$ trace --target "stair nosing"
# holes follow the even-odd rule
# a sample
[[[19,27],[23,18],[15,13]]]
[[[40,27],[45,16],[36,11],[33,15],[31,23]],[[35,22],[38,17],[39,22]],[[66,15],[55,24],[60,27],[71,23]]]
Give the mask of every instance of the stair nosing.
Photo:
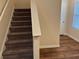
[[[32,13],[30,12],[13,12],[16,13]]]
[[[20,51],[17,50],[17,52],[15,52],[16,48],[15,49],[11,49],[11,47],[9,50],[9,48],[4,51],[5,53],[2,55],[15,55],[19,53],[19,54],[22,53],[26,53],[26,52],[30,51],[30,53],[33,52],[32,49],[33,51],[32,47],[28,47],[30,48],[20,48]],[[9,51],[13,51],[13,53],[11,52]],[[29,49],[30,49],[31,50],[29,50]],[[22,50],[22,51],[21,52],[21,50]],[[27,51],[27,50],[28,50],[29,51]],[[9,52],[9,53],[8,54],[8,52]]]
[[[32,17],[30,16],[12,16],[15,17]]]
[[[10,23],[17,22],[32,22],[30,20],[26,21],[28,20],[24,21],[13,21]]]
[[[33,26],[30,25],[28,26],[12,26],[9,28],[29,28]]]
[[[28,15],[29,16],[23,16],[25,15],[21,16],[17,15],[12,15],[15,17],[32,17]]]
[[[14,12],[31,12],[31,9],[14,9]]]
[[[7,57],[8,56],[12,56],[14,55],[3,55]],[[29,56],[33,56],[33,54],[28,54]],[[21,55],[24,55],[25,55],[27,54],[25,53]],[[14,54],[15,57],[16,54]],[[22,54],[19,54],[20,55]]]
[[[30,40],[26,39],[22,39],[18,40],[13,39],[15,40],[7,40],[6,44],[13,44],[20,43],[24,43],[28,42],[28,43],[33,41],[29,39]]]
[[[32,32],[10,32],[9,35],[15,35],[26,34],[32,34]]]

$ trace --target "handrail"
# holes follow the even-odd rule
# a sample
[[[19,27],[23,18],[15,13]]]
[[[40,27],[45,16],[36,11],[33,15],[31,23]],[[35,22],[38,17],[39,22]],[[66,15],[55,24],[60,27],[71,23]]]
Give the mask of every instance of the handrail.
[[[6,0],[4,4],[0,13],[0,17],[1,16],[5,7],[8,0]]]

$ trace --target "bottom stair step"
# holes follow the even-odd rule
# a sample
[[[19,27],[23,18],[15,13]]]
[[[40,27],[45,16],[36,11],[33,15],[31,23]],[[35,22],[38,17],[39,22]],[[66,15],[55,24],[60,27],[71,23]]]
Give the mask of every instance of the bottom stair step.
[[[28,54],[19,54],[17,55],[13,55],[5,56],[2,58],[7,59],[33,59],[33,55],[31,54],[26,55]]]
[[[3,56],[14,55],[23,54],[27,53],[25,54],[32,54],[33,52],[33,48],[21,47],[17,48],[19,47],[16,48],[6,49],[3,54]]]

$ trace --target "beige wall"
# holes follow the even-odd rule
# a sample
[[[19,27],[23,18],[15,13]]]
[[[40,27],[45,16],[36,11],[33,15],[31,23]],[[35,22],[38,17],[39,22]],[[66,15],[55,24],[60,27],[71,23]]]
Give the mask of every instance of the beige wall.
[[[30,8],[30,0],[14,0],[15,2],[15,8],[20,8],[18,9],[23,8]]]
[[[0,59],[1,59],[1,55],[4,47],[5,42],[7,38],[6,38],[9,25],[10,19],[11,21],[11,16],[13,9],[13,5],[12,0],[8,0],[8,1],[5,8],[2,13],[0,17]]]
[[[40,46],[41,48],[54,47],[58,47],[59,45],[59,30],[60,24],[59,26],[60,22],[60,12],[61,0],[36,0],[38,9],[39,16],[40,22],[42,33],[42,35],[40,41]]]

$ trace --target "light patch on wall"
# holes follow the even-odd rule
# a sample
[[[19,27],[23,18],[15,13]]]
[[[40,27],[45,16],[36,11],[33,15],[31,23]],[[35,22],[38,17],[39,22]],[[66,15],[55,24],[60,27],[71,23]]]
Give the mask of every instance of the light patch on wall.
[[[72,28],[79,29],[79,0],[75,0],[74,11],[73,22],[72,26],[74,27]]]
[[[73,28],[78,29],[79,29],[79,16],[76,16],[72,19],[74,19],[73,22]]]

